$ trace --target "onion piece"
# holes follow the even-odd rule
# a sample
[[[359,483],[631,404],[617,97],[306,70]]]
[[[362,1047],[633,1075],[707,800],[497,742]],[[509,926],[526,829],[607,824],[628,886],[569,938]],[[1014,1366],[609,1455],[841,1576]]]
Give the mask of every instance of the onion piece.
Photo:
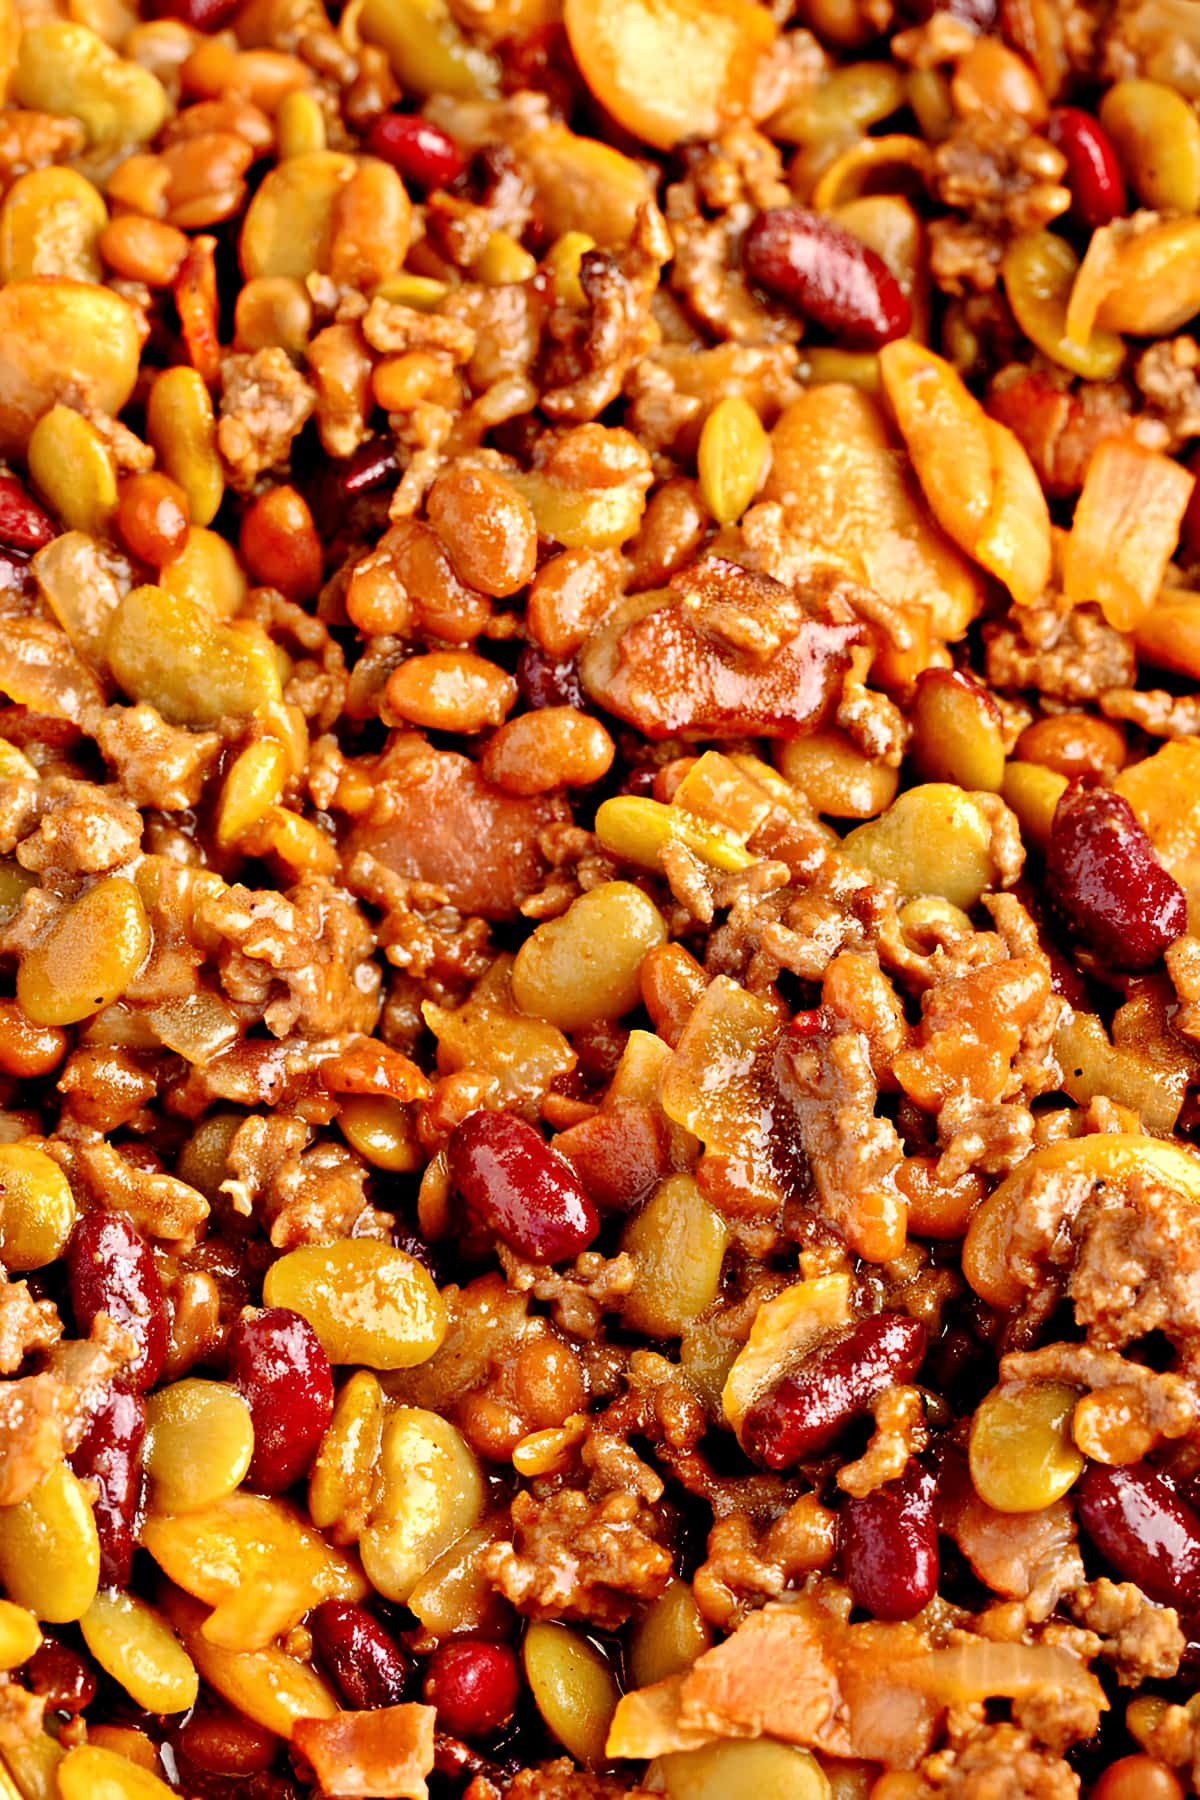
[[[1108,623],[1120,631],[1131,631],[1151,611],[1178,540],[1183,517],[1195,479],[1174,459],[1120,438],[1102,441],[1091,458],[1064,553],[1064,592],[1073,605],[1098,602]]]

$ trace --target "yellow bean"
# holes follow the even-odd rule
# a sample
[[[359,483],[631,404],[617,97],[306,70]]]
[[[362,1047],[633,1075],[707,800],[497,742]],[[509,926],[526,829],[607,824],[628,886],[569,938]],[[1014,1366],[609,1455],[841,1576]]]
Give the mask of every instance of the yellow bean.
[[[149,1397],[146,1409],[145,1465],[150,1481],[150,1505],[155,1512],[181,1513],[200,1509],[233,1492],[244,1478],[254,1452],[254,1434],[249,1409],[236,1389],[225,1383],[191,1378],[174,1383]]]
[[[1017,1388],[997,1387],[978,1405],[972,1422],[969,1444],[969,1464],[974,1487],[985,1503],[1000,1511],[1018,1513],[1041,1511],[1068,1491],[1083,1470],[1084,1459],[1071,1438],[1071,1421],[1079,1391],[1058,1382],[1045,1382]]]
[[[351,1146],[373,1166],[392,1172],[412,1173],[425,1167],[426,1153],[418,1138],[411,1108],[389,1096],[357,1095],[347,1097],[340,1102],[337,1118],[338,1125]]]
[[[543,1018],[567,1032],[589,1024],[622,1017],[640,1003],[639,970],[646,953],[667,939],[666,923],[650,898],[630,882],[615,881],[602,884],[577,898],[564,914],[539,926],[519,949],[512,970],[512,995],[522,1011]]]
[[[388,1599],[403,1603],[431,1564],[479,1520],[484,1500],[483,1482],[476,1457],[454,1425],[439,1415],[421,1408],[401,1406],[390,1415],[383,1430],[377,1482],[371,1512],[358,1543],[363,1566],[374,1587]]]
[[[537,273],[537,260],[507,231],[494,231],[489,236],[481,253],[472,266],[471,272],[474,279],[490,286],[514,285],[531,280]]]
[[[548,1729],[574,1758],[589,1769],[603,1766],[608,1729],[620,1694],[609,1662],[585,1637],[556,1622],[536,1619],[526,1630],[522,1651],[525,1671],[535,1703]]]
[[[492,55],[468,42],[459,29],[447,0],[366,0],[359,15],[359,24],[365,38],[384,47],[401,88],[421,96],[440,93],[475,99],[498,91],[498,68]]]
[[[66,530],[77,530],[94,536],[102,534],[117,505],[116,467],[109,447],[97,428],[79,413],[59,403],[39,419],[30,438],[27,454],[29,469],[35,483]]]
[[[88,1492],[64,1462],[57,1465],[24,1501],[0,1509],[0,1579],[10,1600],[28,1609],[39,1619],[59,1624],[80,1619],[97,1596],[100,1565],[99,1541]]]
[[[865,755],[841,732],[832,726],[779,744],[776,753],[780,773],[805,796],[816,812],[831,818],[870,819],[880,815],[894,800],[899,784],[899,771]]]
[[[247,578],[230,544],[216,533],[194,524],[189,528],[183,549],[159,572],[159,585],[167,593],[208,611],[220,619],[230,619],[239,611],[248,591]]]
[[[952,670],[932,669],[920,675],[909,714],[913,732],[910,751],[915,768],[926,781],[952,783],[968,790],[995,792],[1000,788],[1006,767],[1000,713],[987,690],[971,678]]]
[[[47,933],[21,955],[16,982],[17,999],[28,1016],[38,1024],[63,1025],[79,1022],[120,996],[144,962],[150,946],[149,924],[137,890],[129,881],[115,876],[98,881],[55,917]]]
[[[632,1627],[629,1648],[629,1670],[635,1687],[647,1686],[687,1670],[712,1643],[712,1633],[698,1606],[690,1583],[673,1577],[658,1598],[652,1602]]]
[[[132,698],[148,701],[173,723],[197,726],[214,723],[222,717],[247,717],[263,705],[281,700],[281,684],[271,645],[259,626],[222,623],[196,604],[154,585],[133,588],[122,600],[108,631],[108,659],[118,683]]]
[[[324,115],[315,96],[306,89],[297,89],[285,95],[279,107],[275,118],[278,156],[281,160],[326,149],[326,135]]]
[[[157,133],[167,117],[168,98],[161,82],[147,69],[119,56],[87,27],[57,18],[28,24],[22,35],[17,65],[12,81],[11,98],[26,108],[75,117],[83,124],[92,145],[125,145],[148,142]]]
[[[42,1642],[42,1634],[35,1617],[28,1609],[7,1600],[0,1600],[0,1671],[7,1672],[26,1662]]]
[[[757,860],[728,830],[706,822],[680,809],[643,796],[621,795],[602,802],[595,815],[595,833],[603,847],[624,860],[651,870],[660,870],[662,849],[671,841],[679,842],[710,866],[726,872],[737,872],[750,866]]]
[[[328,271],[333,236],[335,203],[340,192],[353,180],[358,166],[355,158],[341,152],[321,149],[291,156],[267,173],[245,213],[240,242],[241,267],[247,280],[268,277],[292,277],[301,281],[314,272]]]
[[[623,544],[637,532],[645,509],[645,493],[631,484],[578,489],[556,481],[537,469],[524,472],[510,471],[504,479],[525,498],[533,512],[539,534],[567,548],[609,549]]]
[[[43,1151],[28,1143],[0,1144],[0,1262],[10,1274],[44,1267],[61,1257],[74,1224],[76,1211],[71,1189],[59,1165]]]
[[[550,271],[555,298],[561,303],[582,307],[585,303],[585,296],[579,278],[580,266],[584,255],[597,247],[595,241],[588,233],[572,229],[565,232],[554,241],[544,258],[544,266]]]
[[[426,1361],[439,1347],[447,1326],[443,1300],[427,1271],[405,1252],[373,1240],[343,1240],[328,1246],[306,1245],[282,1255],[268,1270],[264,1284],[265,1304],[288,1306],[308,1320],[333,1364],[360,1364],[378,1370],[406,1368]]]
[[[106,286],[58,277],[8,282],[0,291],[0,455],[23,456],[35,421],[58,400],[86,401],[111,416],[119,414],[131,395],[137,375],[141,341],[138,318],[131,304]]]
[[[198,1691],[198,1677],[194,1664],[163,1617],[134,1594],[114,1588],[100,1592],[79,1623],[82,1635],[95,1660],[130,1696],[136,1705],[153,1714],[183,1713],[194,1704]]]
[[[1200,210],[1200,123],[1193,107],[1176,88],[1152,80],[1130,79],[1116,82],[1102,97],[1098,118],[1112,140],[1127,179],[1143,205],[1161,212],[1192,214]]]
[[[187,496],[193,527],[208,526],[219,508],[225,489],[224,473],[216,445],[216,424],[210,396],[203,380],[195,369],[179,366],[165,370],[155,378],[147,400],[146,434],[156,453],[159,467],[180,485]]]
[[[742,1743],[728,1742],[708,1745],[698,1750],[679,1752],[659,1758],[654,1767],[664,1783],[668,1800],[831,1800],[833,1790],[821,1766],[808,1751],[781,1743],[762,1740]]]
[[[1021,329],[1048,358],[1075,374],[1091,380],[1111,380],[1122,364],[1125,352],[1122,340],[1112,333],[1094,329],[1082,345],[1068,335],[1066,327],[1067,307],[1080,262],[1069,245],[1061,238],[1046,230],[1020,235],[1009,244],[1001,265],[1008,300]]]
[[[58,1792],[62,1800],[171,1800],[174,1791],[153,1773],[112,1750],[97,1745],[82,1745],[68,1751],[57,1771]]]
[[[722,526],[735,523],[753,500],[766,470],[771,443],[755,408],[743,396],[731,394],[718,401],[709,413],[701,432],[698,450],[698,469],[701,494],[714,519]]]
[[[622,1233],[621,1248],[634,1257],[636,1273],[623,1313],[633,1329],[654,1337],[675,1337],[717,1297],[728,1234],[724,1220],[705,1199],[692,1175],[679,1174],[662,1181],[640,1212],[631,1219]]]
[[[97,242],[108,221],[108,210],[98,189],[80,173],[64,166],[30,170],[11,185],[0,208],[0,282],[43,276],[64,276],[80,281],[100,281],[103,270]]]
[[[235,845],[282,796],[287,774],[287,756],[282,744],[275,738],[262,738],[251,743],[238,756],[231,767],[224,783],[216,819],[217,843],[226,848]]]
[[[375,1474],[379,1460],[384,1418],[384,1396],[376,1376],[367,1370],[358,1370],[338,1393],[332,1418],[323,1438],[311,1472],[308,1499],[310,1517],[319,1528],[330,1529],[335,1542],[348,1543],[356,1540],[370,1510]]]
[[[1054,814],[1059,800],[1069,784],[1066,777],[1056,771],[1035,763],[1014,759],[1006,764],[1001,790],[1002,798],[1019,820],[1023,838],[1032,846],[1043,851],[1048,847]]]
[[[879,819],[858,827],[842,841],[846,856],[879,878],[895,882],[905,896],[940,895],[968,911],[998,877],[991,849],[992,831],[990,821],[976,797],[947,783],[933,783],[906,790]]]

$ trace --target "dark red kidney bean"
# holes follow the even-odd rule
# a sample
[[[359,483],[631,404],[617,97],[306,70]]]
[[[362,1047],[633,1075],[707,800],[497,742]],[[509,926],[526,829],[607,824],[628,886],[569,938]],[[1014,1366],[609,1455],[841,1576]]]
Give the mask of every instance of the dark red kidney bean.
[[[1187,900],[1181,887],[1159,861],[1147,835],[1128,802],[1114,791],[1071,783],[1056,807],[1046,859],[1047,892],[1067,928],[1109,969],[1134,972],[1148,970],[1160,960],[1167,947],[1187,929]]]
[[[78,1221],[67,1249],[69,1291],[76,1322],[82,1332],[88,1332],[96,1315],[103,1311],[135,1337],[139,1346],[133,1361],[123,1370],[123,1379],[142,1392],[153,1386],[162,1372],[168,1347],[168,1321],[162,1287],[150,1248],[125,1215],[98,1208]]]
[[[248,1405],[254,1428],[255,1448],[248,1475],[251,1484],[268,1493],[282,1493],[308,1472],[333,1412],[334,1394],[329,1359],[308,1322],[289,1308],[273,1307],[238,1319],[230,1332],[227,1347],[229,1377]]]
[[[1200,1606],[1200,1515],[1181,1498],[1161,1475],[1142,1465],[1115,1467],[1090,1464],[1074,1490],[1080,1525],[1102,1556],[1121,1577],[1137,1584],[1152,1601],[1192,1613]]]
[[[981,34],[990,31],[995,24],[999,10],[997,0],[909,0],[903,9],[906,15],[924,24],[937,13],[944,13],[972,26]]]
[[[158,0],[154,9],[157,17],[174,19],[200,32],[214,32],[223,28],[236,12],[242,0]]]
[[[410,183],[426,191],[446,186],[462,172],[466,161],[454,140],[440,127],[417,115],[392,112],[380,116],[372,125],[366,140],[367,151],[395,168],[406,184]]]
[[[456,1737],[470,1740],[488,1736],[500,1729],[512,1716],[520,1694],[520,1678],[516,1655],[508,1645],[481,1640],[459,1639],[442,1644],[432,1653],[423,1687],[424,1699],[436,1708],[439,1727]]]
[[[59,533],[53,520],[33,498],[15,475],[0,472],[0,544],[9,549],[31,553],[45,546]]]
[[[95,1672],[82,1655],[53,1636],[44,1635],[42,1643],[23,1667],[23,1674],[29,1688],[35,1694],[45,1697],[48,1709],[73,1716],[83,1711],[95,1697],[97,1682]]]
[[[751,281],[848,345],[872,350],[906,334],[911,326],[911,309],[907,297],[881,257],[850,233],[822,216],[796,206],[760,212],[743,240],[743,263]]]
[[[555,1262],[578,1254],[596,1237],[600,1226],[599,1214],[569,1162],[548,1146],[535,1128],[512,1113],[480,1110],[471,1114],[456,1127],[447,1145],[451,1179],[470,1210],[519,1254],[536,1261]]]
[[[523,648],[517,662],[515,674],[519,693],[526,706],[534,710],[555,706],[571,706],[582,710],[587,706],[575,659],[555,660],[537,646],[530,644]]]
[[[742,1441],[749,1455],[770,1469],[781,1470],[826,1448],[852,1419],[866,1410],[873,1398],[887,1386],[912,1380],[925,1356],[927,1337],[925,1325],[907,1314],[885,1311],[867,1318],[829,1339],[754,1401],[743,1420]]]
[[[233,1709],[207,1697],[179,1728],[173,1742],[187,1766],[186,1773],[195,1768],[205,1773],[228,1777],[252,1775],[267,1772],[276,1759],[281,1743],[270,1731]]]
[[[142,1491],[142,1458],[145,1429],[145,1405],[141,1395],[114,1384],[91,1418],[87,1431],[69,1460],[76,1476],[96,1483],[97,1495],[93,1508],[100,1545],[101,1586],[127,1586],[131,1572]]]
[[[399,1703],[413,1668],[410,1659],[379,1620],[359,1604],[333,1598],[322,1603],[308,1620],[318,1656],[348,1708],[368,1710]]]
[[[939,1568],[937,1523],[935,1514],[936,1480],[930,1471],[913,1462],[902,1478],[887,1482],[863,1498],[851,1498],[841,1510],[840,1541],[843,1570],[855,1603],[879,1620],[893,1621],[911,1618],[925,1606],[937,1591]]]
[[[1044,134],[1067,160],[1065,182],[1072,195],[1071,217],[1089,230],[1099,229],[1127,212],[1126,185],[1114,147],[1102,125],[1084,110],[1071,106],[1056,106],[1051,110]]]
[[[394,446],[389,442],[378,438],[361,445],[348,460],[338,479],[338,484],[343,494],[353,497],[383,485],[399,471]]]

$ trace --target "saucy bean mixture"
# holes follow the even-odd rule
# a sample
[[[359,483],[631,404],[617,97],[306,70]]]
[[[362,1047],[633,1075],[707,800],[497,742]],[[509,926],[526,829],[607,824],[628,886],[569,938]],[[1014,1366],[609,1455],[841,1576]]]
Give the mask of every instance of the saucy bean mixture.
[[[0,1800],[619,1800],[1177,1800],[1200,1791],[1200,494],[1200,0],[345,0],[0,0],[0,1710]]]

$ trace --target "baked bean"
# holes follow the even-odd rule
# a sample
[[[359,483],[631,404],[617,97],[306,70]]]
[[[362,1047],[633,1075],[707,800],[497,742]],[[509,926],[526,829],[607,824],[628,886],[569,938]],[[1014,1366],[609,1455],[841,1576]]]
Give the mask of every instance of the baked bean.
[[[118,485],[116,519],[117,531],[131,554],[155,569],[160,569],[180,554],[187,541],[189,529],[189,510],[187,497],[182,488],[168,476],[153,472],[125,477]]]
[[[696,553],[709,529],[710,519],[696,482],[686,477],[676,477],[657,487],[648,500],[639,531],[627,548],[632,567],[631,592],[661,586]],[[533,595],[531,591],[530,612],[532,616]]]
[[[500,727],[485,749],[480,766],[486,778],[507,792],[522,796],[551,791],[558,786],[587,787],[602,779],[611,765],[616,751],[611,737],[600,721],[567,707],[549,707],[523,714]]]
[[[275,587],[292,600],[307,600],[319,590],[323,571],[323,552],[308,504],[293,486],[285,484],[268,490],[253,501],[243,520],[239,538],[240,551],[252,575],[262,584]]]
[[[386,706],[399,718],[430,729],[470,733],[500,724],[517,698],[516,682],[495,664],[468,651],[437,651],[410,657],[389,675],[385,690]]]
[[[68,1040],[65,1032],[58,1027],[36,1024],[27,1017],[15,1000],[0,1001],[0,1073],[23,1079],[31,1079],[48,1074],[58,1066],[66,1052]]]
[[[1165,1763],[1151,1756],[1135,1754],[1118,1759],[1106,1769],[1091,1790],[1092,1800],[1183,1800],[1184,1788],[1177,1774]]]
[[[430,492],[427,506],[428,518],[445,546],[455,572],[466,584],[498,599],[516,593],[531,580],[536,565],[537,529],[530,504],[502,476],[489,469],[460,465],[438,478]]]
[[[1022,731],[1013,752],[1014,757],[1054,771],[1069,780],[1084,776],[1106,785],[1124,765],[1126,754],[1124,734],[1119,726],[1107,720],[1085,713],[1065,712],[1036,720]]]

